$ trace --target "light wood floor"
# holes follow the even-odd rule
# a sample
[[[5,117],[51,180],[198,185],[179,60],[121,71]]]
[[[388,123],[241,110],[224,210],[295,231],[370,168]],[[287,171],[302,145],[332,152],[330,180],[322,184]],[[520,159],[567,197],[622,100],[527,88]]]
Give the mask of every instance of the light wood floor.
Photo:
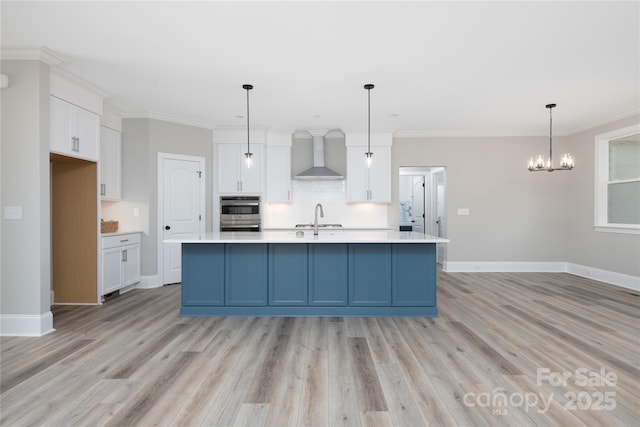
[[[132,291],[98,307],[58,306],[54,309],[55,332],[40,338],[2,337],[1,379],[0,424],[8,426],[142,426],[161,425],[262,426],[308,425],[417,426],[421,425],[600,426],[637,426],[640,419],[640,364],[639,299],[637,293],[565,274],[439,273],[438,292],[439,318],[179,318],[180,286],[175,285],[153,290]],[[586,375],[592,380],[588,385],[581,382]],[[608,384],[599,376],[603,368]],[[569,375],[564,383],[554,380]]]

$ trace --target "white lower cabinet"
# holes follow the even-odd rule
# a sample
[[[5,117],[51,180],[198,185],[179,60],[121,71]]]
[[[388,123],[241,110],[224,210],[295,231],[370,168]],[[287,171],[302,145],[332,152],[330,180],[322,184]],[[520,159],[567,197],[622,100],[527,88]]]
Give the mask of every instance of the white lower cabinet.
[[[105,236],[101,236],[101,264],[102,268],[101,277],[101,296],[110,293],[136,283],[140,281],[140,233],[128,233],[124,234]]]

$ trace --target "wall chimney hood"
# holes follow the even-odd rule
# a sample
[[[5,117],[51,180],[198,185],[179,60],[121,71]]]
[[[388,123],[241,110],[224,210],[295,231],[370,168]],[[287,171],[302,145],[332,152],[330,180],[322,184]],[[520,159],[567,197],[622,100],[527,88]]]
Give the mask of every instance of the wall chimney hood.
[[[328,180],[343,180],[345,177],[326,167],[324,161],[324,139],[328,131],[326,130],[311,130],[307,132],[313,137],[313,167],[295,176],[295,179],[300,180],[313,180],[317,181]]]

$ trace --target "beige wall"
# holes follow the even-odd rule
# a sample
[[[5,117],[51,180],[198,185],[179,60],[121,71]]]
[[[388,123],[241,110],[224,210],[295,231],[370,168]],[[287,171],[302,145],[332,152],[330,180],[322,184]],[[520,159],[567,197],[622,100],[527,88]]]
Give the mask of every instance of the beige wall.
[[[571,202],[568,207],[568,215],[570,219],[566,235],[567,261],[572,263],[635,276],[640,276],[640,235],[624,234],[594,231],[594,214],[595,192],[594,188],[595,172],[594,158],[595,152],[594,136],[640,123],[640,115],[635,116],[620,120],[577,133],[570,136],[570,148],[576,159],[577,167],[572,171],[568,191]]]
[[[154,276],[158,274],[157,261],[158,228],[157,221],[157,172],[158,152],[205,157],[206,176],[205,193],[205,217],[206,231],[211,231],[212,205],[212,178],[213,174],[212,155],[212,130],[152,119],[124,119],[122,135],[122,202],[102,202],[102,214],[105,219],[118,219],[122,229],[143,231],[141,259],[141,272],[143,276]],[[140,217],[134,217],[132,213],[134,208],[139,209]]]
[[[2,73],[8,75],[10,84],[7,89],[2,89],[1,103],[1,204],[3,209],[8,206],[22,206],[22,220],[6,220],[2,214],[1,231],[1,295],[0,315],[16,315],[39,316],[50,311],[50,285],[51,281],[50,242],[49,129],[49,66],[39,61],[2,60]]]
[[[457,137],[431,138],[394,138],[392,150],[392,203],[389,208],[390,225],[395,228],[399,225],[399,167],[410,166],[445,166],[447,171],[446,203],[448,236],[451,241],[448,245],[447,261],[452,262],[556,262],[566,260],[566,246],[564,242],[567,228],[567,188],[570,178],[569,172],[549,173],[530,173],[526,168],[529,156],[544,151],[547,139],[543,137]],[[470,216],[457,216],[457,208],[470,208]],[[558,149],[566,145],[566,138],[555,138]]]

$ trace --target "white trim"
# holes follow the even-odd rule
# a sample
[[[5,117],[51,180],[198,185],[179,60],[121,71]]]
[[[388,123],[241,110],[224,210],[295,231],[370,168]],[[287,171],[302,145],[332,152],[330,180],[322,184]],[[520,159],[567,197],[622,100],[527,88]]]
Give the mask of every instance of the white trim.
[[[395,138],[432,138],[436,137],[441,138],[491,138],[514,137],[535,137],[548,136],[548,133],[540,132],[511,132],[489,131],[459,131],[461,130],[441,131],[415,130],[402,130],[394,132],[393,136]],[[569,133],[558,132],[554,131],[554,136],[560,137],[569,135]]]
[[[443,271],[448,273],[457,272],[537,272],[566,273],[598,281],[608,284],[633,290],[640,291],[640,277],[566,262],[454,262],[448,261],[443,264]]]
[[[611,225],[593,225],[594,231],[601,232],[617,233],[624,234],[640,234],[640,226],[636,225],[630,225],[627,227]]]
[[[5,47],[0,50],[0,58],[3,60],[36,60],[41,61],[49,65],[57,65],[63,63],[64,61],[63,57],[62,57],[46,47]]]
[[[192,119],[187,117],[167,114],[157,112],[149,111],[151,112],[135,113],[121,113],[122,117],[126,119],[129,118],[135,118],[152,119],[179,124],[201,128],[209,129],[213,129],[214,127],[213,123],[204,122]]]
[[[578,276],[590,279],[633,290],[640,291],[640,277],[600,269],[571,263],[567,263],[567,268],[565,272]]]
[[[176,154],[158,152],[157,161],[157,203],[156,207],[157,215],[157,276],[150,277],[158,277],[158,284],[156,287],[164,285],[164,246],[162,237],[163,233],[164,215],[164,167],[163,163],[165,159],[171,159],[198,162],[203,175],[200,192],[201,202],[201,209],[203,213],[203,219],[200,223],[200,233],[204,234],[206,227],[206,182],[207,178],[206,167],[206,162],[205,157]]]
[[[447,261],[445,266],[443,263],[444,271],[449,272],[566,272],[566,262],[457,262]]]
[[[639,234],[639,226],[634,224],[627,227],[625,224],[612,224],[608,223],[608,215],[607,208],[609,177],[609,144],[610,140],[634,134],[640,132],[640,123],[594,136],[594,230],[600,232],[607,232],[631,234]]]
[[[53,316],[50,310],[46,313],[39,315],[2,314],[0,316],[0,336],[22,336],[39,337],[55,331],[53,327]]]
[[[156,275],[142,276],[140,281],[133,287],[136,289],[151,289],[161,287],[163,286],[161,279],[161,275],[157,274]]]
[[[593,129],[597,127],[611,123],[616,121],[635,116],[640,116],[640,107],[632,110],[609,117],[590,124],[585,125],[569,130],[567,134],[571,135]]]

